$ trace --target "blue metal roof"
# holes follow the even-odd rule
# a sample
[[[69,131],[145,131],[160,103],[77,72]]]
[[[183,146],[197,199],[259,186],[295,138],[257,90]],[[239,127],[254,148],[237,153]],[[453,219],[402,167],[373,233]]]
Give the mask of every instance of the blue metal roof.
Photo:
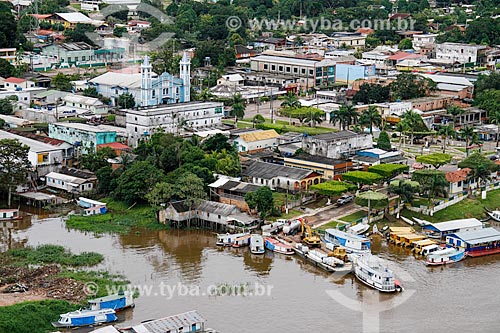
[[[462,240],[468,244],[473,245],[492,242],[496,241],[500,241],[500,232],[493,228],[486,228],[474,231],[461,232],[448,236],[449,237],[458,238]]]

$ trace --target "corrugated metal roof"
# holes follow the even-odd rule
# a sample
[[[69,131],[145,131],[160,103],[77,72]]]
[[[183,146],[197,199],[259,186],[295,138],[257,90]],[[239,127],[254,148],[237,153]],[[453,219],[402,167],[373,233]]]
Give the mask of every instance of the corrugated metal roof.
[[[55,172],[51,172],[45,176],[47,177],[45,178],[51,178],[63,181],[68,183],[77,184],[83,184],[89,182],[91,182],[86,179],[80,178],[67,175]]]
[[[500,241],[500,232],[495,229],[490,227],[491,228],[486,228],[478,230],[473,231],[461,232],[456,233],[454,236],[461,239],[465,242],[472,245],[496,241]]]
[[[70,13],[55,13],[56,15],[69,22],[74,23],[91,23],[93,19],[91,19],[85,15],[79,12],[74,12]]]
[[[284,177],[295,180],[301,180],[309,176],[312,172],[312,171],[270,163],[264,162],[255,161],[251,161],[247,166],[247,168],[242,170],[242,175],[250,177],[255,177],[263,179],[271,179],[277,177]]]
[[[340,140],[353,137],[356,137],[358,134],[352,131],[345,130],[347,131],[333,132],[320,134],[312,136],[311,138],[319,140],[332,141]]]
[[[37,153],[42,152],[56,151],[61,150],[59,147],[55,147],[51,145],[47,144],[31,139],[18,135],[13,134],[5,131],[0,131],[0,139],[16,139],[21,142],[21,143],[30,147],[30,151]]]
[[[191,330],[192,324],[205,323],[205,319],[196,311],[190,311],[184,313],[148,322],[132,327],[135,332],[140,333],[163,333],[167,332],[171,330],[177,330],[181,328],[181,327],[186,329],[186,332]]]
[[[269,130],[258,131],[242,134],[240,136],[241,139],[246,142],[252,142],[271,139],[279,137],[279,134],[273,129]]]
[[[132,74],[121,73],[111,72],[107,72],[99,76],[88,81],[95,84],[115,86],[125,88],[133,89],[137,89],[141,88],[141,81],[142,77],[140,73]]]
[[[437,83],[444,83],[456,85],[469,86],[473,86],[473,84],[467,79],[463,77],[451,76],[444,75],[430,74],[419,74],[422,76],[426,78],[428,78]]]
[[[467,219],[460,219],[444,222],[431,224],[431,226],[435,227],[438,231],[442,232],[460,229],[463,228],[478,227],[482,226],[482,224],[478,219],[474,218],[469,218]]]

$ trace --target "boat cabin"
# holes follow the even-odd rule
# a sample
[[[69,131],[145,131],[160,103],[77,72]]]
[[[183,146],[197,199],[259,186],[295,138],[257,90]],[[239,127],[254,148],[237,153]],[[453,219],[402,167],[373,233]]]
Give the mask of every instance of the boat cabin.
[[[426,255],[430,253],[429,251],[431,248],[429,247],[437,248],[435,249],[439,248],[435,241],[427,239],[423,239],[423,240],[416,241],[412,244],[414,244],[413,251],[417,254],[422,255]],[[423,253],[425,248],[425,253]]]
[[[484,228],[484,229],[453,234],[446,237],[446,244],[452,246],[463,248],[467,251],[468,255],[474,257],[498,253],[500,253],[500,232],[493,228]]]
[[[356,253],[370,253],[371,242],[368,238],[357,235],[351,234],[341,231],[337,229],[325,229],[325,241],[344,248],[349,252]]]
[[[16,219],[20,218],[19,209],[0,209],[0,220],[9,220]]]

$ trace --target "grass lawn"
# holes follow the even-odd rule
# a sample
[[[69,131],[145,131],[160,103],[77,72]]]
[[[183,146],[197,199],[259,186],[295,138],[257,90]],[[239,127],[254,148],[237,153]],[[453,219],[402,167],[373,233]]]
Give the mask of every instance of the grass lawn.
[[[276,206],[281,206],[285,205],[286,201],[286,193],[278,192],[273,192],[273,198],[275,207]],[[300,198],[301,197],[293,194],[288,193],[288,202],[296,200]]]
[[[435,213],[434,216],[428,216],[406,210],[404,211],[402,215],[408,218],[415,217],[433,222],[439,222],[457,219],[470,218],[476,218],[481,219],[487,216],[485,208],[492,209],[500,208],[500,190],[495,190],[487,193],[487,197],[484,201],[480,197],[468,198],[456,204]]]
[[[357,211],[349,215],[339,218],[341,220],[347,222],[354,222],[367,216],[367,212],[363,211]]]
[[[317,229],[320,230],[324,230],[333,228],[334,229],[338,227],[339,226],[343,226],[347,225],[341,222],[335,221],[331,221],[327,223],[318,227]]]
[[[114,201],[108,198],[100,200],[107,203],[108,212],[106,214],[93,216],[71,215],[66,222],[66,227],[86,231],[92,231],[98,233],[118,233],[125,234],[129,233],[132,227],[144,227],[154,229],[168,228],[167,226],[157,222],[153,208],[147,205],[137,205],[129,209],[128,205],[122,202]]]
[[[278,219],[292,219],[304,213],[304,212],[298,210],[290,209],[288,213],[288,214],[283,213],[281,216],[277,217],[272,216],[267,219],[271,221],[275,221]]]

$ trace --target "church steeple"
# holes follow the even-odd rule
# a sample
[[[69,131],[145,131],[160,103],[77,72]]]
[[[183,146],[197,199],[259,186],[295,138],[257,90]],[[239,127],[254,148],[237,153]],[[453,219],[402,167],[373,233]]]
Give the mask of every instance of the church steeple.
[[[179,63],[180,69],[180,80],[181,78],[183,82],[183,86],[184,98],[180,98],[185,102],[189,102],[190,100],[190,63],[191,65],[189,54],[185,51],[184,50],[183,55],[183,56]]]
[[[152,66],[149,61],[149,57],[146,55],[143,60],[143,62],[141,65],[141,100],[138,104],[141,106],[148,106],[151,99],[152,81]]]

